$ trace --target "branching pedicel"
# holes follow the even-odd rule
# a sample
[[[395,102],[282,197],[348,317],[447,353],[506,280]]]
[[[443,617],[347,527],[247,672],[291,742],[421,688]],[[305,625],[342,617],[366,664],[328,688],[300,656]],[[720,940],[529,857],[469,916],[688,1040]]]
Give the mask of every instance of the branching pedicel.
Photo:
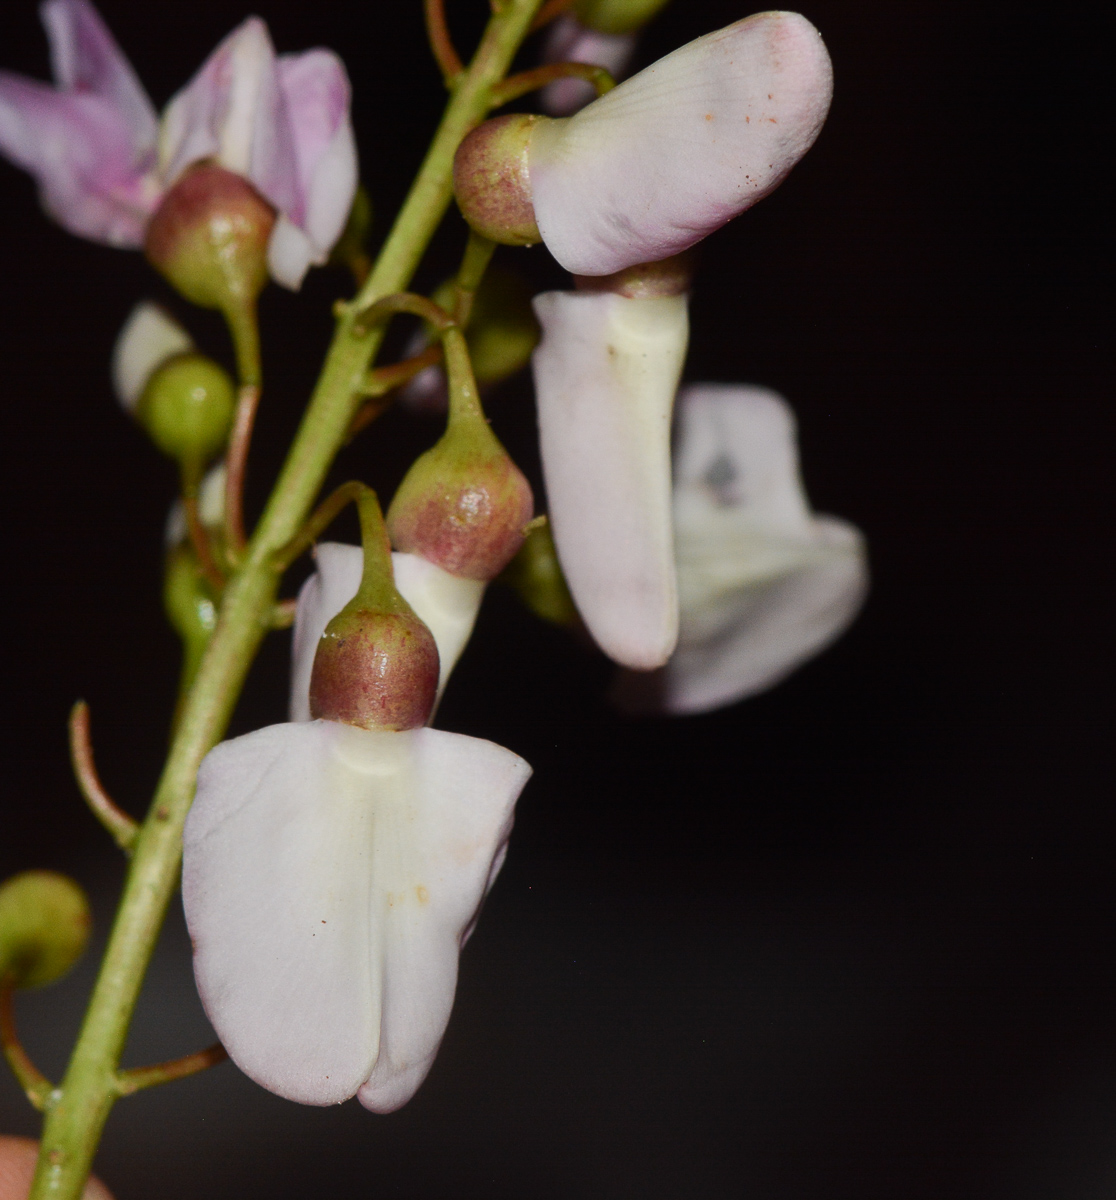
[[[112,371],[121,402],[179,468],[182,496],[168,526],[166,609],[185,646],[173,745],[143,824],[117,809],[95,771],[87,707],[74,707],[70,743],[81,792],[132,862],[113,930],[70,1065],[57,1087],[41,1075],[17,1040],[11,991],[52,981],[83,949],[89,914],[77,885],[47,873],[22,874],[0,888],[0,1040],[10,1065],[45,1121],[31,1197],[73,1200],[83,1192],[103,1125],[117,1098],[231,1058],[259,1084],[298,1102],[326,1105],[353,1096],[378,1113],[406,1103],[430,1068],[452,1008],[459,952],[504,858],[516,800],[531,768],[505,748],[429,726],[489,583],[501,576],[546,620],[580,625],[625,669],[616,696],[631,708],[702,712],[768,686],[841,633],[865,591],[864,542],[850,525],[810,514],[798,477],[791,416],[778,396],[754,389],[701,384],[684,392],[672,492],[670,417],[685,357],[690,264],[680,254],[773,190],[812,144],[826,117],[833,79],[820,35],[799,15],[767,12],[702,37],[615,88],[611,75],[659,4],[645,0],[498,0],[470,62],[452,45],[440,0],[425,0],[426,25],[450,100],[413,187],[374,263],[365,251],[368,199],[359,188],[346,71],[330,51],[276,56],[264,23],[252,17],[230,34],[160,117],[89,0],[46,0],[42,8],[55,66],[55,86],[0,72],[0,151],[35,176],[46,211],[74,234],[144,252],[185,299],[225,315],[240,377],[232,381],[166,312],[141,303],[118,340]],[[335,336],[278,480],[254,529],[246,527],[241,498],[255,415],[264,396],[255,300],[270,278],[292,289],[332,252],[357,279],[357,296],[337,303]],[[118,1062],[140,987],[185,851],[183,893],[200,995],[223,1044],[156,1066],[121,1072]],[[402,392],[436,404],[445,370],[446,434],[414,463],[384,515],[370,486],[353,481],[313,507],[336,453]],[[551,527],[483,414],[478,383],[506,377],[526,362],[542,328],[533,358]],[[290,721],[220,743],[261,639],[295,619]],[[536,324],[519,285],[488,269],[495,245],[540,242],[576,277],[574,288],[535,297]],[[454,194],[472,229],[458,274],[430,299],[405,290]],[[360,507],[363,547],[323,544],[296,606],[277,598],[284,573],[350,501]],[[609,55],[506,74],[527,33],[562,15],[547,54]],[[427,333],[400,363],[373,366],[389,320],[402,312],[422,318]],[[556,118],[490,112],[541,87]],[[2,1138],[0,1152],[26,1163],[27,1146]]]

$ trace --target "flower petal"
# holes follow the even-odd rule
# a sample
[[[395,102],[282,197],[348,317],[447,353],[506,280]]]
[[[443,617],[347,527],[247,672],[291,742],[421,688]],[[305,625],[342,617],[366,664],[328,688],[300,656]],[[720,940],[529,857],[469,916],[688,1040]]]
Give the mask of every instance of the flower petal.
[[[63,91],[92,94],[108,102],[120,117],[138,157],[154,152],[157,136],[157,118],[153,105],[129,62],[94,7],[85,0],[46,0],[39,11],[49,39],[53,72],[56,84]]]
[[[664,670],[651,677],[622,677],[615,692],[619,704],[631,711],[704,712],[768,689],[835,640],[851,623],[866,596],[868,578],[864,537],[851,525],[835,518],[814,516],[809,510],[798,469],[793,416],[782,397],[765,389],[739,386],[701,385],[684,389],[679,398],[679,442],[674,500],[675,535],[681,615],[679,646]]]
[[[49,215],[72,234],[121,247],[142,246],[145,226],[158,201],[158,191],[135,144],[126,121],[112,103],[91,93],[60,93],[45,84],[0,71],[0,151],[35,178],[38,183],[41,203]]]
[[[212,157],[222,166],[248,179],[277,209],[300,220],[303,210],[294,145],[284,97],[279,84],[275,53],[264,21],[254,17],[247,19],[215,49],[189,84],[173,97],[162,117],[159,149],[160,173],[168,186],[192,163]]]
[[[461,938],[480,905],[493,864],[509,835],[514,803],[531,770],[520,758],[489,742],[429,729],[377,734],[327,721],[272,726],[220,745],[201,764],[197,795],[184,832],[183,899],[195,953],[195,975],[206,1012],[234,1061],[255,1081],[287,1098],[313,1104],[337,1103],[360,1090],[362,1104],[387,1112],[408,1100],[433,1061],[452,1006]]]
[[[309,683],[318,643],[329,621],[356,595],[364,567],[361,547],[321,542],[315,552],[317,571],[306,581],[300,591],[292,643],[290,720],[300,722],[311,720],[309,705]],[[451,673],[470,636],[484,591],[484,583],[454,576],[417,555],[395,552],[392,556],[396,587],[433,634],[438,649],[440,666],[438,693],[439,700]]]
[[[549,292],[534,300],[544,336],[533,357],[543,466],[555,544],[576,605],[591,634],[604,651],[619,663],[644,670],[662,665],[673,650],[679,629],[670,512],[670,425],[673,400],[685,352],[688,328],[685,296],[632,299],[609,293]]]
[[[311,257],[308,262],[323,263],[343,230],[350,211],[358,180],[356,147],[350,119],[351,88],[342,61],[330,51],[319,49],[296,55],[286,55],[278,58],[278,77],[291,127],[303,206],[299,212],[287,211],[286,216],[305,233]],[[287,267],[289,278],[295,274]]]
[[[564,14],[553,23],[544,50],[544,62],[578,62],[604,67],[615,78],[619,78],[633,55],[636,42],[635,33],[610,34],[598,32],[586,27],[571,14]],[[542,92],[542,109],[553,116],[566,116],[578,110],[595,98],[596,92],[591,84],[582,79],[568,78],[547,85]]]
[[[832,92],[832,67],[819,34],[804,17],[790,13],[761,13],[700,38],[651,65],[568,120],[537,123],[528,148],[533,208],[544,243],[562,266],[578,275],[604,275],[638,263],[662,259],[688,248],[773,190],[814,142],[826,116]]]
[[[170,357],[191,350],[194,344],[188,332],[159,305],[145,301],[134,307],[117,337],[112,356],[111,372],[115,392],[122,406],[129,412],[133,411],[152,373]]]

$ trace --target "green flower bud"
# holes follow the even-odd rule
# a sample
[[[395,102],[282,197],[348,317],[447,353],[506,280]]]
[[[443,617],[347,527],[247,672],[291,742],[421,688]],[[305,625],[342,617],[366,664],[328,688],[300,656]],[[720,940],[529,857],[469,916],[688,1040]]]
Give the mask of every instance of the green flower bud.
[[[186,544],[180,544],[168,554],[163,589],[164,608],[170,624],[188,645],[200,643],[204,648],[216,625],[217,607],[210,588],[204,577],[192,548]]]
[[[515,589],[527,607],[544,621],[561,626],[571,626],[577,624],[579,617],[560,566],[549,525],[546,521],[532,527],[518,553],[502,574],[501,579]]]
[[[364,554],[364,572],[358,593],[326,627],[317,647],[309,687],[311,716],[352,725],[369,730],[400,731],[423,726],[433,710],[439,676],[439,656],[434,637],[395,588],[390,547],[380,507],[370,488],[359,500]]]
[[[202,307],[222,310],[230,320],[251,308],[268,279],[267,248],[276,212],[245,178],[212,163],[202,163],[188,170],[169,191],[148,226],[145,247],[148,259],[186,299]]]
[[[528,164],[528,146],[533,128],[537,123],[549,119],[532,114],[510,114],[485,121],[468,135],[459,146],[454,159],[454,190],[458,205],[467,222],[479,234],[500,244],[521,245],[535,244],[541,239],[534,212]]]
[[[137,402],[135,416],[161,451],[178,461],[201,465],[223,449],[227,441],[235,411],[236,393],[232,379],[219,364],[198,352],[189,352],[169,358],[153,372]]]
[[[366,260],[366,245],[373,218],[373,208],[369,193],[361,183],[357,187],[345,227],[330,253],[329,260],[332,264],[351,267],[355,264]]]
[[[0,978],[8,977],[18,988],[38,987],[53,982],[67,973],[84,952],[91,928],[91,915],[87,899],[79,885],[64,875],[49,871],[27,871],[12,877],[0,885]]]
[[[465,332],[466,343],[478,384],[495,384],[509,377],[528,363],[540,337],[539,325],[531,304],[531,293],[526,283],[515,273],[492,267],[485,275],[476,294]],[[454,299],[454,279],[449,279],[431,297],[442,307],[452,311]]]
[[[625,34],[635,32],[652,19],[665,4],[667,0],[576,0],[573,11],[579,21],[589,28],[601,33],[612,34]]]

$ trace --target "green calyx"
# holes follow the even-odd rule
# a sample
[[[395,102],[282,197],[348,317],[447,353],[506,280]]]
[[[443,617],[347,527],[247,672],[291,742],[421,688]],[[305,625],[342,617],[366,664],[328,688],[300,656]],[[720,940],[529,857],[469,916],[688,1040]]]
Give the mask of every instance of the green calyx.
[[[577,625],[579,617],[559,562],[548,521],[541,517],[538,523],[532,525],[521,548],[502,574],[500,579],[515,590],[529,610],[542,619],[553,624],[566,627]]]
[[[652,19],[668,0],[575,0],[573,12],[582,24],[598,32],[608,34],[625,34],[637,31]]]
[[[390,545],[378,500],[371,489],[365,489],[358,502],[361,519],[364,566],[362,580],[356,596],[328,623],[317,648],[310,683],[311,716],[377,731],[400,731],[424,726],[434,706],[439,674],[439,656],[433,636],[395,587]]]
[[[455,575],[476,580],[490,580],[500,573],[521,546],[534,507],[530,486],[490,428],[481,408],[464,338],[454,327],[443,334],[449,387],[449,421],[440,441],[416,460],[395,493],[386,522],[396,549],[416,553]]]
[[[235,411],[236,393],[232,379],[219,364],[198,352],[187,352],[168,359],[153,372],[136,404],[135,415],[160,450],[177,461],[193,465],[203,465],[226,446]]]
[[[475,378],[480,385],[495,384],[509,377],[528,363],[540,337],[540,328],[531,305],[531,293],[527,284],[515,273],[495,267],[487,271],[475,295],[465,330],[465,339]],[[452,311],[455,295],[455,280],[451,278],[439,287],[431,298],[442,307]]]
[[[51,871],[27,871],[12,877],[0,885],[0,981],[8,980],[17,988],[37,987],[51,983],[65,975],[80,958],[87,944],[91,926],[90,908],[84,892],[77,883],[65,876]]]

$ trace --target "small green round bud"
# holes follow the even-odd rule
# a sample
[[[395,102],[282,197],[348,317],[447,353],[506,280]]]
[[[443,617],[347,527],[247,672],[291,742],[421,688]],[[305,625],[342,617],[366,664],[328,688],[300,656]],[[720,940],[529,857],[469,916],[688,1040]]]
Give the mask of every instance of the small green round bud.
[[[51,871],[27,871],[12,877],[0,885],[0,978],[9,978],[17,988],[37,987],[53,982],[67,973],[84,952],[91,928],[90,908],[83,890],[68,877]]]
[[[453,171],[455,197],[465,219],[476,232],[495,242],[512,245],[529,245],[542,241],[534,215],[528,163],[528,146],[534,126],[547,118],[532,114],[510,114],[485,121],[464,139],[456,152]]]
[[[533,497],[527,480],[493,436],[489,434],[494,447],[451,427],[439,442],[415,461],[394,495],[386,520],[395,549],[418,554],[458,577],[487,581],[499,574],[519,549],[533,512]]]
[[[649,22],[665,4],[667,0],[575,0],[574,13],[580,23],[597,32],[609,34],[625,34],[635,32]]]
[[[475,377],[479,384],[493,384],[503,381],[527,364],[540,338],[540,328],[531,303],[531,291],[524,281],[512,272],[493,267],[486,272],[477,291],[465,330],[465,338]],[[435,292],[432,299],[442,307],[452,311],[455,280],[449,279]]]
[[[202,163],[188,170],[169,191],[148,226],[145,247],[148,259],[184,297],[199,306],[240,313],[253,303],[268,279],[267,248],[276,212],[245,178],[212,163]]]
[[[172,627],[188,643],[206,643],[216,626],[217,606],[191,545],[180,544],[167,555],[163,594],[165,612]]]
[[[548,520],[530,528],[522,547],[503,573],[501,579],[515,589],[528,608],[543,620],[561,626],[572,626],[578,623],[579,617],[559,562]]]
[[[196,351],[173,356],[153,372],[136,405],[135,416],[161,451],[176,460],[202,464],[222,450],[227,442],[235,410],[236,394],[232,379],[219,364]]]
[[[400,731],[425,725],[435,702],[439,673],[439,657],[435,641],[425,624],[412,613],[345,609],[328,623],[316,652],[310,682],[310,715],[371,730]]]

